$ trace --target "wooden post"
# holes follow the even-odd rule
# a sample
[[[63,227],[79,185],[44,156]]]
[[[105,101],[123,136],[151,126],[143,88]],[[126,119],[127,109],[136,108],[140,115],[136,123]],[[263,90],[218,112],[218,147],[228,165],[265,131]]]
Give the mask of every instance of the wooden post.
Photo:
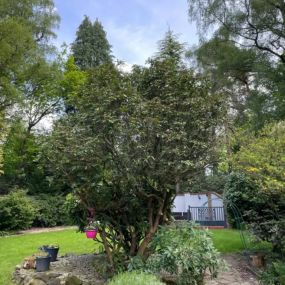
[[[207,193],[208,203],[209,219],[211,222],[213,219],[213,215],[212,200],[212,193],[210,192]]]

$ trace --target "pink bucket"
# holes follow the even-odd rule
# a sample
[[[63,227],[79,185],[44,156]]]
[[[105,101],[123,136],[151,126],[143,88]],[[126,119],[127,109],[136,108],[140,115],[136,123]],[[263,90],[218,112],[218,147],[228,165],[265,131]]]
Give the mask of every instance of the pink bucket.
[[[86,230],[85,233],[86,233],[86,237],[90,239],[95,239],[97,234],[97,230]]]

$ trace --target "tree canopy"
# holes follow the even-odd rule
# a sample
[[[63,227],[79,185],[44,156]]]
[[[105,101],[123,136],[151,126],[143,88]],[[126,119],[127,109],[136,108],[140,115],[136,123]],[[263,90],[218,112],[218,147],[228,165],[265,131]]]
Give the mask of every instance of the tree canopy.
[[[77,36],[75,40],[72,45],[72,50],[76,65],[83,70],[89,69],[103,64],[109,64],[112,62],[111,47],[106,37],[106,33],[102,25],[97,18],[93,24],[90,20],[86,15],[84,19],[78,29],[76,34]]]
[[[214,0],[208,1],[200,0],[188,1],[190,21],[196,21],[200,32],[201,45],[196,52],[199,65],[210,74],[215,82],[216,87],[228,94],[230,115],[240,124],[249,125],[255,130],[262,128],[269,121],[284,119],[285,114],[284,87],[283,79],[284,75],[284,13],[285,9],[284,2],[278,0],[270,1],[260,0],[248,1],[234,0],[226,1]],[[207,31],[211,38],[205,37]]]
[[[213,127],[219,124],[223,111],[223,100],[220,94],[210,92],[210,82],[202,77],[197,77],[183,62],[181,45],[169,33],[161,43],[159,53],[149,61],[149,67],[136,67],[130,75],[119,72],[113,65],[103,65],[96,68],[91,72],[77,99],[76,112],[68,115],[59,121],[53,133],[49,157],[59,175],[63,176],[73,189],[82,216],[77,215],[83,227],[91,219],[98,219],[102,223],[99,231],[110,261],[113,265],[115,254],[119,254],[122,248],[127,255],[145,254],[148,245],[159,225],[169,220],[172,202],[176,192],[176,185],[191,178],[197,170],[205,167],[209,159],[209,152],[214,143]],[[170,51],[165,55],[164,50]]]

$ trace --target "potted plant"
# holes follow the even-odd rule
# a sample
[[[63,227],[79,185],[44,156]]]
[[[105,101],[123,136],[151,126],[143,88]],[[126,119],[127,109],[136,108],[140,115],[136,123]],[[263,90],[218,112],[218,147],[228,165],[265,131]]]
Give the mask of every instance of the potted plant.
[[[99,221],[92,221],[94,222],[90,222],[84,229],[85,233],[87,238],[91,239],[95,239],[97,234],[98,228],[98,227],[100,223]]]
[[[48,253],[49,254],[51,258],[51,262],[52,262],[56,261],[59,249],[59,246],[56,244],[52,244],[48,245],[44,245],[40,247],[40,251],[41,250]]]
[[[34,255],[36,259],[36,270],[37,272],[41,272],[48,271],[50,266],[51,257],[50,256],[47,252],[42,252],[44,251],[40,252],[39,252]]]

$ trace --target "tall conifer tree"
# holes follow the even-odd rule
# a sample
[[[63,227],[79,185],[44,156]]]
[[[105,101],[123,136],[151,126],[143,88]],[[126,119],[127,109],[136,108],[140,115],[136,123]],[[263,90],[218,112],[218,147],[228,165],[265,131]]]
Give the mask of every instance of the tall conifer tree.
[[[75,62],[78,67],[83,70],[89,69],[100,65],[112,62],[111,47],[106,37],[106,33],[102,25],[97,18],[93,24],[87,16],[85,16],[77,31],[77,37],[72,45],[72,49]]]

